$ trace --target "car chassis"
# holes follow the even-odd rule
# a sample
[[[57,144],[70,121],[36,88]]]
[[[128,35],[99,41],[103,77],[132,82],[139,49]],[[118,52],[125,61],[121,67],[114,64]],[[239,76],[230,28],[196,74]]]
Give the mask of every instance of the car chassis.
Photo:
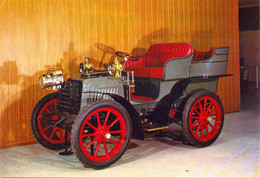
[[[109,64],[106,71],[94,70],[87,58],[85,62],[80,64],[80,77],[70,77],[65,83],[60,70],[51,70],[39,78],[39,84],[41,88],[51,88],[59,91],[47,95],[40,100],[34,108],[31,117],[31,127],[33,135],[40,144],[48,149],[59,150],[65,148],[70,144],[75,155],[84,166],[99,169],[107,167],[114,163],[124,154],[131,138],[144,140],[144,132],[160,131],[168,128],[170,123],[176,123],[181,126],[185,141],[194,146],[202,147],[212,144],[218,137],[222,129],[224,121],[224,113],[222,103],[216,94],[219,77],[230,76],[226,74],[229,47],[214,47],[209,51],[195,51],[191,43],[168,43],[164,44],[155,44],[150,46],[145,57],[136,57],[130,54],[118,51],[114,62]],[[118,57],[124,59],[124,63],[119,61]]]

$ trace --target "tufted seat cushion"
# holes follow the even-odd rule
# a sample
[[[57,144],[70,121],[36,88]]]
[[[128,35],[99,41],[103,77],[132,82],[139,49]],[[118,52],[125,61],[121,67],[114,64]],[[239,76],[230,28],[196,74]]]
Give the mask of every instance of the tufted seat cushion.
[[[175,59],[182,58],[190,56],[193,52],[193,48],[192,44],[188,43],[167,43],[163,44],[154,44],[150,46],[147,52],[147,56],[138,58],[138,61],[127,61],[125,68],[128,72],[129,71],[133,70],[135,72],[135,76],[138,77],[162,78],[163,78],[164,74],[164,67],[167,61],[171,59]]]

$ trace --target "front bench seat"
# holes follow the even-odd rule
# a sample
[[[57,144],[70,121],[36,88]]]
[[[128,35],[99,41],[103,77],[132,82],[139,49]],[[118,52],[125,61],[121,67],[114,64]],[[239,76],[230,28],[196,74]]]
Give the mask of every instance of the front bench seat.
[[[132,61],[128,60],[125,65],[125,70],[128,71],[134,71],[135,78],[136,77],[161,78],[162,80],[164,77],[165,67],[168,61],[178,59],[185,58],[192,55],[194,50],[192,44],[190,43],[165,43],[163,44],[154,44],[150,46],[147,52],[147,55],[143,57],[139,57],[137,61]]]

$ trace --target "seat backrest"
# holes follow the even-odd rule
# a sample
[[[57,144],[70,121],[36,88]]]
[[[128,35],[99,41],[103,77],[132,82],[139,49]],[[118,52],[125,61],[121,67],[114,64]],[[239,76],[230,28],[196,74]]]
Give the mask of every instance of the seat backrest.
[[[147,57],[149,57],[150,61],[146,61],[146,66],[149,67],[160,67],[164,66],[165,62],[170,59],[187,57],[193,53],[193,45],[189,43],[167,43],[163,44],[154,44],[150,46],[147,52]]]

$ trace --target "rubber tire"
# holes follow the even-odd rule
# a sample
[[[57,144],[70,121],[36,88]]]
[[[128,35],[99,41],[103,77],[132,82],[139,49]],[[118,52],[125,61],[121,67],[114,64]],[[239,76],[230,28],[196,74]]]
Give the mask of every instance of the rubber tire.
[[[53,150],[60,150],[65,148],[65,144],[64,143],[60,144],[55,144],[50,142],[45,139],[44,138],[40,133],[37,122],[38,116],[39,113],[42,108],[45,104],[51,100],[56,99],[58,96],[58,92],[56,92],[47,95],[40,100],[35,106],[32,112],[31,117],[31,130],[34,136],[38,143],[42,145],[44,147]]]
[[[215,141],[219,136],[223,127],[224,121],[224,111],[222,103],[218,96],[214,93],[211,92],[211,91],[203,89],[200,89],[193,93],[188,99],[186,103],[183,111],[182,124],[182,130],[185,137],[186,141],[188,141],[191,145],[199,147],[205,147],[210,145],[215,142]],[[205,96],[209,96],[213,98],[218,104],[220,108],[221,115],[220,124],[219,128],[217,132],[214,136],[214,137],[207,141],[200,141],[195,138],[194,137],[191,132],[189,126],[189,114],[193,106],[197,100]]]
[[[112,100],[103,100],[94,103],[90,106],[83,109],[77,117],[74,122],[72,127],[71,138],[71,144],[73,152],[81,163],[86,167],[97,169],[102,169],[107,167],[113,164],[118,160],[119,160],[126,150],[131,138],[132,133],[132,129],[131,120],[129,115],[125,108],[118,103]],[[97,109],[101,108],[104,107],[110,107],[115,109],[123,116],[126,126],[126,138],[123,145],[121,149],[115,156],[108,160],[100,162],[94,161],[86,157],[82,151],[81,150],[79,142],[79,132],[82,124],[87,116]]]

